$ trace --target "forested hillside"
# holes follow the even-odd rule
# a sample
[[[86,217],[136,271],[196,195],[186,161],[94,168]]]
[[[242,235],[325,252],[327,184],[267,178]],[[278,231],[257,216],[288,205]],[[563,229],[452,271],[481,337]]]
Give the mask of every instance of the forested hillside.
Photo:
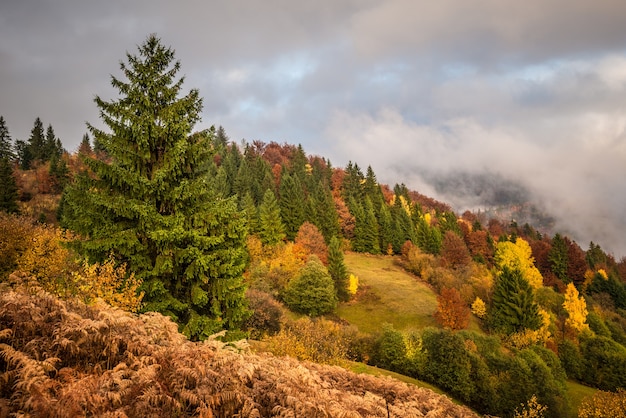
[[[87,414],[88,398],[69,398],[72,387],[89,383],[99,395],[97,414],[118,410],[129,416],[166,407],[181,414],[240,412],[244,416],[320,413],[353,416],[417,416],[432,408],[443,414],[467,413],[450,405],[425,407],[416,391],[403,386],[375,389],[380,380],[345,375],[343,371],[249,354],[235,356],[217,342],[195,344],[223,331],[222,342],[253,338],[260,350],[331,365],[360,361],[432,383],[481,413],[506,416],[540,413],[546,416],[604,416],[594,407],[606,406],[605,416],[616,416],[626,385],[626,258],[617,260],[594,241],[583,247],[562,233],[551,235],[531,225],[486,218],[486,213],[456,213],[451,207],[399,184],[380,185],[371,166],[364,169],[355,162],[336,168],[325,157],[308,155],[301,145],[231,141],[223,127],[194,131],[203,102],[197,89],[184,93],[173,51],[151,35],[122,66],[123,78],[111,78],[121,97],[110,101],[95,99],[106,129],[89,126],[78,152],[65,152],[51,125],[46,135],[38,117],[28,141],[12,141],[5,119],[0,117],[0,206],[5,213],[0,218],[0,272],[5,292],[0,325],[3,409],[12,412],[39,414],[58,398],[54,408],[70,407]],[[362,330],[339,315],[343,306],[375,296],[345,264],[346,252],[390,258],[396,267],[411,273],[434,306],[425,323],[401,330],[380,321]],[[324,404],[306,404],[307,397],[281,392],[260,401],[256,392],[262,385],[280,385],[259,376],[276,374],[275,368],[290,367],[297,385],[308,385],[304,394],[323,393]],[[569,379],[604,391],[575,410],[566,385]],[[45,320],[75,320],[61,335],[33,325]],[[163,386],[148,384],[143,373],[159,374]],[[81,345],[93,337],[102,348],[92,352]],[[179,336],[165,318],[149,312],[160,312],[178,324]],[[224,382],[208,384],[215,373],[226,373]],[[41,306],[38,316],[26,316],[27,306]],[[105,303],[143,316],[135,316],[101,306]],[[108,333],[120,324],[126,330],[116,337]],[[232,361],[241,366],[228,372],[224,364]],[[173,365],[183,361],[189,377]],[[356,407],[356,396],[368,405]]]

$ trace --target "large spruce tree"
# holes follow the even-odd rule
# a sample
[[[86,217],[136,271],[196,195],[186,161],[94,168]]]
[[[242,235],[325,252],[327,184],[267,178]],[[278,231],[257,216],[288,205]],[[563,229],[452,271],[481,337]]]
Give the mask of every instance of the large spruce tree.
[[[85,161],[90,170],[67,190],[63,222],[85,238],[74,243],[77,249],[93,261],[101,261],[112,253],[117,261],[127,263],[130,270],[143,280],[145,310],[162,312],[177,320],[183,332],[194,339],[202,339],[222,328],[234,329],[247,316],[242,275],[245,265],[245,223],[233,198],[220,198],[211,187],[210,166],[212,159],[211,143],[215,135],[214,129],[192,134],[193,125],[199,120],[202,102],[196,89],[181,97],[183,78],[176,79],[180,66],[171,48],[165,47],[155,35],[150,35],[138,49],[138,55],[127,54],[127,63],[120,63],[126,81],[112,77],[112,84],[120,93],[120,99],[111,101],[95,98],[102,120],[111,132],[87,125],[95,141],[102,146],[108,157],[105,162],[85,155]]]

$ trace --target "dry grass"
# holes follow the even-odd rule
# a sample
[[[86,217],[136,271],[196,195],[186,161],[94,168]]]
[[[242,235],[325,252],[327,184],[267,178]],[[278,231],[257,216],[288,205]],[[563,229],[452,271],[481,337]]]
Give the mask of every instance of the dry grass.
[[[159,314],[135,315],[104,305],[87,306],[80,302],[64,302],[42,291],[36,293],[4,289],[0,296],[0,415],[55,417],[68,416],[149,417],[153,416],[252,417],[280,416],[285,417],[454,417],[475,416],[472,412],[429,390],[414,387],[392,379],[355,374],[337,367],[298,362],[294,359],[252,354],[240,346],[234,347],[215,340],[199,343],[188,342],[178,331],[175,324]]]

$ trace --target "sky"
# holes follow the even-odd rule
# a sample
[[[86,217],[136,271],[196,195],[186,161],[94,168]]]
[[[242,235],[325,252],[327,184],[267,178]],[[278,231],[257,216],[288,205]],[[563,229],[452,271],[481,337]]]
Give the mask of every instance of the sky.
[[[626,254],[626,4],[621,0],[514,0],[321,0],[317,1],[259,0],[111,0],[100,2],[80,0],[3,0],[0,4],[0,110],[14,139],[27,139],[36,117],[52,126],[68,151],[75,151],[89,123],[99,124],[95,95],[110,100],[120,97],[110,85],[111,76],[122,78],[119,63],[153,32],[175,50],[185,79],[184,90],[198,88],[204,104],[199,130],[214,125],[224,127],[231,140],[302,144],[306,153],[327,157],[336,168],[355,161],[363,169],[371,165],[381,183],[404,183],[410,188],[452,204],[457,211],[484,207],[483,190],[503,184],[517,184],[535,204],[558,218],[555,230],[575,238],[584,250],[592,240],[618,259]],[[447,185],[471,185],[471,193]]]

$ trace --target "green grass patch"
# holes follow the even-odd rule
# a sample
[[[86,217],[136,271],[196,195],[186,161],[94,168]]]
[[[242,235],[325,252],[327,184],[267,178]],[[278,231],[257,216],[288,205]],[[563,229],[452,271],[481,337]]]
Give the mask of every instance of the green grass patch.
[[[433,315],[437,306],[436,294],[431,290],[429,286],[405,271],[394,263],[394,258],[390,256],[375,256],[367,254],[353,253],[346,253],[345,258],[345,263],[349,271],[358,277],[361,290],[353,301],[339,305],[337,312],[338,316],[357,326],[362,332],[371,333],[379,331],[384,322],[392,324],[396,330],[407,331],[418,330],[425,327],[436,325]]]
[[[575,417],[581,404],[585,398],[593,396],[597,391],[597,389],[586,386],[570,380],[566,381],[567,387],[567,391],[569,395],[572,412],[573,412],[571,416]]]

